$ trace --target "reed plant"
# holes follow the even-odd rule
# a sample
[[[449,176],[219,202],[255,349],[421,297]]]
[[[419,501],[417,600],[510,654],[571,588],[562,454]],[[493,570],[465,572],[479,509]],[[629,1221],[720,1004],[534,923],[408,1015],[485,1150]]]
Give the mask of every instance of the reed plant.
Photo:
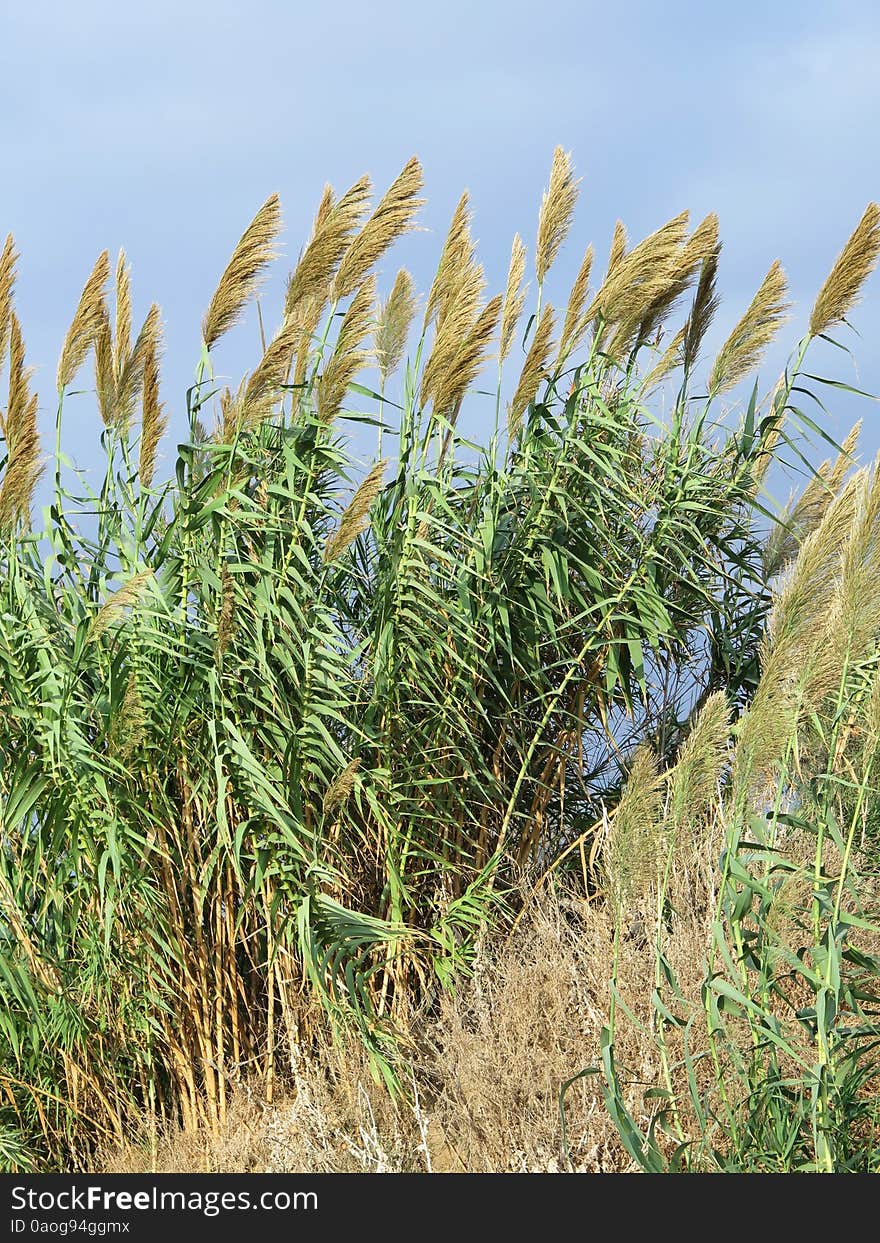
[[[701,381],[701,347],[717,306],[718,224],[712,215],[692,229],[683,213],[631,248],[620,225],[600,279],[589,248],[559,314],[544,287],[569,231],[579,190],[569,155],[557,149],[540,209],[534,255],[535,297],[528,304],[525,245],[515,238],[504,295],[489,296],[471,236],[467,195],[458,204],[422,309],[403,269],[380,298],[377,267],[418,216],[423,173],[412,159],[371,211],[369,179],[322,195],[311,234],[287,282],[281,322],[235,390],[214,380],[218,350],[253,300],[276,252],[282,216],[273,195],[243,233],[206,309],[195,382],[185,395],[189,433],[163,478],[160,453],[168,421],[160,390],[161,316],[154,307],[135,331],[128,262],[101,255],[86,283],[58,362],[55,449],[47,472],[13,293],[16,256],[11,238],[0,256],[0,358],[7,374],[0,505],[0,1151],[7,1165],[86,1166],[96,1143],[121,1141],[133,1115],[219,1133],[236,1083],[257,1081],[268,1100],[325,1027],[361,1041],[377,1079],[399,1094],[415,1023],[469,972],[484,933],[515,918],[515,884],[574,864],[590,901],[616,903],[659,878],[655,940],[663,995],[662,940],[671,860],[713,782],[731,782],[731,816],[705,1010],[716,1042],[723,1041],[726,1003],[754,1025],[751,1076],[768,1039],[751,1007],[772,1014],[775,977],[761,966],[758,995],[747,977],[770,951],[743,930],[746,877],[759,906],[776,881],[777,826],[823,811],[809,899],[817,951],[807,966],[822,1004],[812,1022],[823,1052],[814,1109],[817,1163],[837,1161],[833,1127],[853,995],[840,967],[857,913],[849,887],[871,786],[847,767],[872,669],[872,616],[834,604],[851,640],[828,649],[816,640],[817,582],[834,583],[833,557],[849,548],[848,591],[872,581],[874,482],[843,483],[850,456],[816,471],[772,548],[775,574],[801,549],[785,612],[773,605],[762,484],[776,455],[818,430],[795,402],[808,345],[845,318],[878,254],[878,209],[869,208],[823,290],[788,371],[762,404],[756,380],[743,413],[731,413],[721,397],[751,377],[786,314],[785,275],[776,263]],[[63,448],[64,411],[93,391],[105,465],[99,490],[68,465]],[[793,802],[786,775],[771,819],[752,824],[777,757],[805,794]],[[492,373],[485,444],[472,445],[458,427],[464,407],[479,412]],[[737,760],[727,777],[717,762],[727,712],[738,716]],[[356,458],[350,427],[376,429],[375,460]],[[787,626],[815,645],[815,684]],[[613,1021],[606,1067],[614,1106]]]

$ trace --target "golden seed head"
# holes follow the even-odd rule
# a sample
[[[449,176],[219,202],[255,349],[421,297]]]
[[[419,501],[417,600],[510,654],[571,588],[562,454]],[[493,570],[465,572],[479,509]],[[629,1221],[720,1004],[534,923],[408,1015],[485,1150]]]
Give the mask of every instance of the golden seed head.
[[[113,349],[113,370],[118,382],[129,356],[132,320],[130,274],[130,267],[126,265],[125,251],[120,250],[116,270],[116,310]]]
[[[867,207],[859,223],[840,254],[816,298],[811,315],[809,329],[811,337],[820,335],[845,318],[858,300],[862,286],[876,265],[880,249],[880,206],[872,201]]]
[[[216,656],[219,661],[232,638],[234,633],[236,610],[234,581],[228,566],[224,561],[221,571],[221,603],[217,621],[216,642]]]
[[[141,488],[151,488],[155,470],[157,448],[167,424],[159,394],[159,357],[161,345],[160,328],[148,343],[144,356],[142,398],[142,426],[139,465],[139,476]]]
[[[721,246],[720,241],[708,256],[702,261],[699,278],[690,314],[685,329],[685,339],[683,353],[683,364],[689,371],[696,362],[702,343],[720,304],[720,298],[717,292],[717,273]]]
[[[604,332],[613,325],[617,326],[617,341],[629,341],[658,299],[667,293],[680,260],[680,253],[687,235],[688,214],[684,212],[666,223],[620,258],[622,242],[618,241],[618,236],[623,237],[622,229],[616,232],[608,271],[601,287],[585,313],[582,322],[584,326],[600,316]]]
[[[480,303],[485,284],[482,266],[463,258],[460,265],[451,276],[438,311],[436,332],[431,352],[423,373],[420,391],[420,404],[424,407],[435,395],[438,385],[454,366],[454,362],[463,342],[471,331],[480,312]]]
[[[248,302],[255,293],[264,270],[277,254],[274,245],[281,228],[280,202],[277,194],[273,194],[262,206],[240,239],[214,293],[203,321],[202,334],[205,347],[210,350],[218,339],[239,320]]]
[[[72,381],[82,364],[88,352],[94,345],[107,313],[104,292],[109,275],[109,255],[105,250],[99,257],[83,289],[75,315],[65,338],[57,371],[57,385],[59,392],[63,391]]]
[[[729,759],[731,713],[724,691],[716,691],[707,698],[695,719],[680,750],[675,765],[668,773],[670,818],[675,829],[687,826],[694,827],[717,798],[719,782]]]
[[[323,800],[323,811],[328,812],[344,804],[353,790],[357,774],[362,762],[360,757],[356,757],[333,780],[327,790]]]
[[[535,398],[541,378],[547,371],[554,321],[554,313],[552,307],[548,305],[543,309],[535,331],[533,339],[525,360],[514,396],[508,408],[508,437],[511,442],[515,439],[520,429],[523,416],[529,404]]]
[[[536,252],[536,272],[538,284],[542,284],[560,249],[570,229],[579,192],[578,188],[579,182],[575,180],[571,155],[565,152],[561,146],[557,146],[554,153],[549,184],[543,195],[539,218]]]
[[[126,608],[136,603],[141,599],[154,576],[152,570],[145,570],[136,574],[119,589],[110,595],[93,619],[87,632],[86,643],[96,642],[115,620],[120,617]]]
[[[416,313],[417,306],[413,279],[407,269],[401,269],[398,273],[390,295],[381,306],[375,337],[376,356],[383,386],[387,381],[388,377],[396,371],[402,360],[410,328]]]
[[[261,423],[279,397],[280,387],[286,380],[300,337],[300,322],[295,316],[285,320],[266,348],[260,361],[245,386],[241,410],[244,421],[248,424]]]
[[[525,271],[526,255],[525,246],[518,234],[514,236],[505,292],[500,332],[499,357],[499,365],[503,363],[509,353],[518,321],[522,313],[526,291],[520,288]]]
[[[329,538],[326,545],[323,559],[325,564],[329,564],[340,557],[361,533],[369,527],[368,513],[374,501],[382,489],[385,469],[387,464],[386,460],[380,460],[371,470],[356,491],[352,500],[343,513],[336,531]]]
[[[647,744],[642,744],[635,752],[626,783],[611,821],[609,834],[603,845],[603,855],[610,888],[617,902],[638,902],[657,879],[663,841],[662,779],[656,757]]]
[[[435,412],[453,416],[469,387],[476,378],[487,359],[488,351],[501,312],[502,296],[498,295],[481,310],[470,330],[464,338],[450,366],[438,378],[433,398]]]
[[[0,253],[0,371],[1,373],[9,340],[10,318],[12,313],[15,278],[15,265],[18,257],[15,250],[13,236],[9,234]]]
[[[658,361],[645,378],[643,387],[646,393],[659,384],[678,367],[682,365],[684,358],[684,351],[686,340],[686,324],[677,333]]]
[[[329,201],[326,190],[316,218],[314,235],[306,247],[288,281],[285,302],[285,318],[289,319],[306,304],[319,297],[324,307],[333,277],[350,243],[352,236],[361,225],[369,203],[371,183],[368,177],[362,177],[336,204]]]
[[[350,305],[342,321],[332,355],[329,360],[318,383],[318,416],[322,423],[330,423],[338,412],[354,377],[365,364],[367,357],[362,348],[365,339],[375,326],[375,307],[376,285],[375,276],[369,275]]]
[[[627,231],[622,221],[617,219],[613,232],[605,278],[606,281],[616,269],[625,256],[627,247]]]
[[[300,304],[296,313],[300,324],[300,329],[294,378],[294,385],[302,385],[305,379],[305,375],[308,364],[312,342],[325,306],[325,297],[321,294],[317,294],[309,302]]]
[[[362,229],[354,239],[342,258],[332,289],[332,298],[337,301],[348,296],[360,287],[367,275],[385,252],[401,235],[414,227],[414,216],[424,201],[417,196],[423,185],[423,174],[418,159],[412,157],[382,199]]]
[[[786,300],[787,282],[782,268],[778,260],[773,263],[746,312],[735,327],[717,355],[710,374],[709,393],[714,396],[732,388],[759,363],[766,347],[776,334],[784,320],[790,304]]]
[[[105,427],[111,426],[115,421],[116,387],[116,377],[114,373],[112,335],[109,314],[105,307],[95,336],[94,347],[94,360],[96,392],[100,416]]]
[[[587,247],[580,269],[570,292],[562,333],[560,338],[559,357],[560,363],[572,353],[582,341],[587,325],[582,322],[584,307],[588,290],[594,255],[592,244]]]
[[[40,460],[37,421],[38,397],[29,391],[29,370],[25,367],[23,339],[17,317],[13,311],[9,314],[9,396],[3,433],[6,441],[7,461],[0,492],[0,531],[9,532],[22,522],[27,522],[34,489],[42,471]]]
[[[462,281],[462,276],[474,266],[474,250],[470,235],[470,213],[468,195],[465,191],[456,206],[427,301],[423,327],[424,332],[436,317],[440,322],[456,297]]]

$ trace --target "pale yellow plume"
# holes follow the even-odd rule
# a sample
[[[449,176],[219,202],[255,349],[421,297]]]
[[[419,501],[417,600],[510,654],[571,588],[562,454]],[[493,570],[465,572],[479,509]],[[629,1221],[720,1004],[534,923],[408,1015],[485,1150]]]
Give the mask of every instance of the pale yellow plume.
[[[857,301],[863,284],[875,267],[880,251],[880,206],[872,201],[867,207],[857,227],[849,239],[818,294],[812,310],[809,328],[811,336],[818,336],[845,318]]]
[[[538,284],[543,284],[545,277],[570,229],[579,192],[578,183],[574,178],[573,165],[570,153],[566,153],[561,146],[557,146],[554,153],[549,184],[543,195],[539,217],[536,252],[536,272]]]
[[[88,352],[93,346],[104,321],[106,310],[104,291],[109,275],[109,255],[105,250],[99,257],[83,289],[75,315],[65,338],[57,370],[57,387],[60,392],[70,384],[81,366]]]
[[[205,316],[202,329],[204,345],[209,349],[239,320],[248,302],[255,293],[264,270],[277,254],[274,245],[281,228],[280,200],[274,193],[262,206],[239,241],[214,293]]]
[[[733,387],[759,363],[766,347],[776,334],[784,320],[790,304],[785,300],[787,287],[785,275],[778,260],[772,265],[749,307],[719,351],[712,368],[709,383],[709,394],[714,396]]]

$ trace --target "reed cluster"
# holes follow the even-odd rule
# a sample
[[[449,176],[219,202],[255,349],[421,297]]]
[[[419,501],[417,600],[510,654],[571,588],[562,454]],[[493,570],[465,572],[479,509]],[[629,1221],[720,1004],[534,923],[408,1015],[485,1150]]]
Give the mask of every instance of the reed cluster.
[[[276,253],[281,205],[271,196],[242,235],[206,309],[196,383],[186,396],[190,435],[162,476],[161,319],[155,306],[135,332],[128,264],[101,255],[87,281],[59,358],[55,452],[48,478],[14,296],[16,251],[10,238],[0,256],[0,363],[8,378],[0,478],[0,1146],[7,1166],[81,1167],[99,1143],[121,1142],[133,1117],[220,1133],[235,1084],[257,1084],[267,1100],[290,1085],[291,1050],[316,1048],[326,1030],[358,1040],[379,1083],[400,1098],[415,1031],[469,973],[488,932],[506,930],[522,911],[516,894],[563,876],[616,919],[616,947],[629,926],[649,931],[657,966],[652,1032],[663,1055],[668,1120],[690,1152],[678,1082],[687,1054],[665,1048],[677,1018],[663,948],[680,858],[721,861],[707,951],[705,1013],[720,1091],[730,1057],[742,1081],[782,1107],[798,1047],[779,1028],[780,971],[795,975],[816,1001],[795,1017],[815,1047],[812,1113],[816,1164],[829,1169],[849,1151],[832,1130],[858,1062],[850,1034],[870,956],[855,944],[870,920],[854,877],[870,843],[876,717],[878,486],[871,470],[847,477],[855,440],[812,474],[801,496],[767,534],[762,484],[777,453],[812,429],[793,400],[810,342],[845,320],[878,256],[880,221],[871,205],[826,280],[788,370],[765,400],[731,412],[720,399],[754,372],[787,313],[785,276],[776,262],[713,362],[701,350],[717,304],[718,222],[678,216],[632,247],[620,225],[600,279],[589,248],[563,308],[549,305],[545,278],[563,251],[579,192],[569,155],[558,149],[540,208],[534,257],[535,310],[526,320],[528,248],[515,238],[505,292],[491,297],[470,233],[467,196],[457,205],[421,315],[411,275],[402,269],[379,297],[381,266],[394,242],[416,224],[423,173],[412,159],[372,211],[370,179],[322,196],[309,240],[287,282],[282,319],[235,390],[214,383],[215,360],[227,331],[245,315]],[[107,468],[99,491],[62,471],[63,410],[82,399],[88,361]],[[632,1152],[667,1160],[653,1133],[643,1138],[621,1093],[613,1000],[603,1047],[608,1106]],[[466,399],[478,417],[488,372],[498,377],[477,451],[457,428]],[[378,427],[376,460],[356,461],[347,425]],[[725,1044],[730,1022],[747,1026],[751,1043],[738,1061]],[[746,1151],[749,1138],[731,1102],[728,1152]],[[816,847],[810,866],[785,851],[806,832]],[[39,486],[52,490],[42,528],[31,523]],[[790,942],[801,901],[810,949]]]

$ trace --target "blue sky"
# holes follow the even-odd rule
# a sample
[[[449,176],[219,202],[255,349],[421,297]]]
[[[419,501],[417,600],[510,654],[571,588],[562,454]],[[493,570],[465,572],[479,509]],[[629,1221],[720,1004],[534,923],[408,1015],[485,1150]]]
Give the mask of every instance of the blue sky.
[[[492,290],[502,286],[513,232],[530,243],[554,145],[571,150],[583,182],[576,224],[556,268],[561,298],[590,239],[603,260],[618,215],[636,239],[686,207],[695,222],[711,209],[719,212],[723,242],[718,340],[741,313],[773,258],[782,258],[797,306],[784,343],[795,344],[817,288],[869,199],[880,197],[880,19],[875,3],[687,3],[454,0],[428,6],[384,0],[367,4],[153,0],[143,5],[93,0],[35,3],[5,7],[0,23],[0,166],[4,170],[0,232],[13,231],[21,253],[18,306],[49,425],[56,357],[83,282],[99,250],[125,248],[133,265],[136,313],[159,301],[168,337],[163,394],[179,431],[185,389],[198,357],[200,319],[236,239],[269,192],[280,192],[286,221],[285,252],[265,296],[270,321],[326,180],[341,190],[367,171],[382,190],[412,153],[420,156],[426,173],[425,231],[406,239],[384,264],[386,288],[401,262],[426,286],[456,199],[467,186],[475,211],[474,229]],[[880,392],[880,277],[875,276],[855,317],[858,377],[844,355],[817,354],[813,365]],[[99,426],[91,404],[81,399],[67,420],[67,444],[80,462],[97,461]],[[234,372],[255,362],[258,329],[253,314],[219,351],[217,370]],[[880,448],[880,408],[864,403],[866,452]],[[845,434],[854,406],[833,401],[829,431]],[[785,356],[774,352],[763,374],[769,384]]]

